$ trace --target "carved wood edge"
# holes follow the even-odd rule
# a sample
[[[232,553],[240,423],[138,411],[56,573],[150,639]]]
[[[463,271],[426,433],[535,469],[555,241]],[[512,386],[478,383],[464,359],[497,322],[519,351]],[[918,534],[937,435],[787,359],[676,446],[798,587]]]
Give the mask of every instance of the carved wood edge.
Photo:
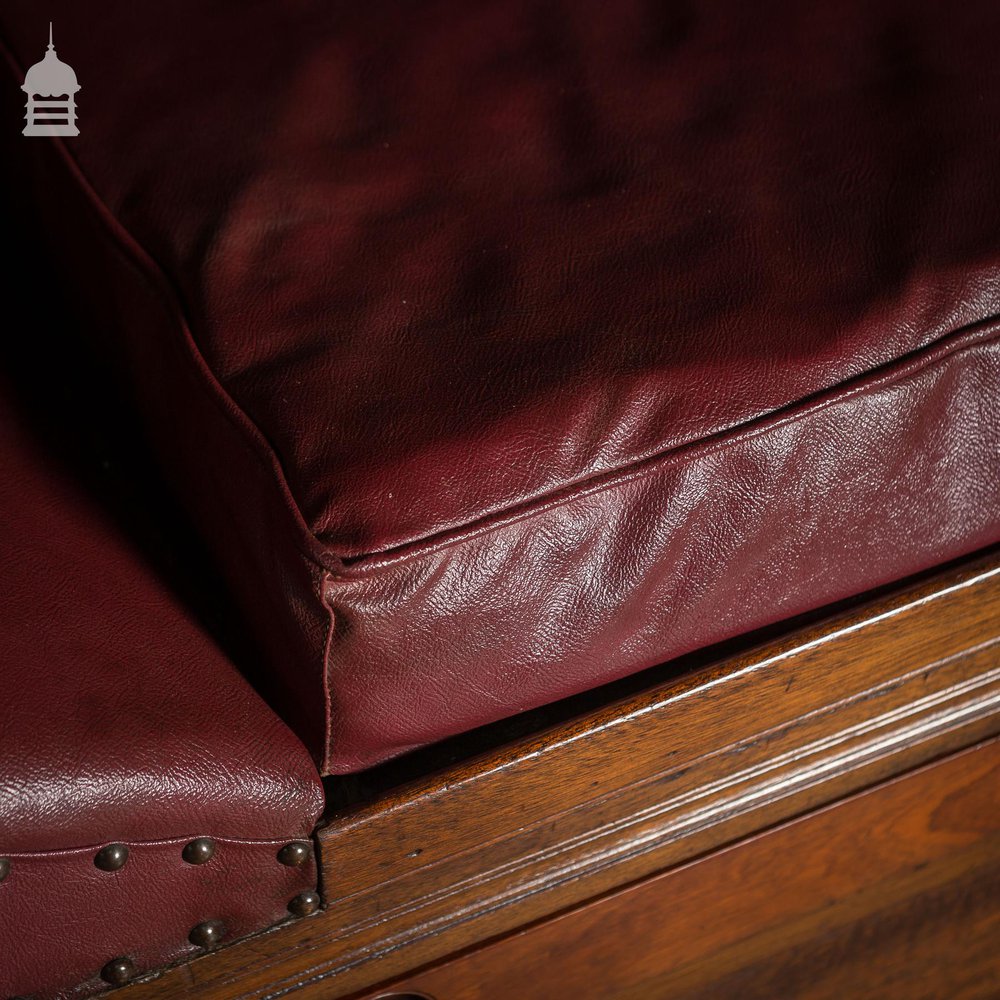
[[[896,594],[396,790],[382,800],[334,817],[317,836],[326,908],[319,915],[228,948],[148,984],[148,996],[162,996],[169,979],[175,996],[260,999],[288,995],[333,1000],[687,860],[1000,732],[1000,558],[995,554]]]
[[[636,883],[376,987],[366,998],[418,994],[446,1000],[485,996],[532,998],[603,996],[624,998],[789,997],[817,999],[856,995],[901,998],[941,996],[984,999],[1000,972],[995,933],[1000,917],[1000,740],[993,738],[921,766]]]

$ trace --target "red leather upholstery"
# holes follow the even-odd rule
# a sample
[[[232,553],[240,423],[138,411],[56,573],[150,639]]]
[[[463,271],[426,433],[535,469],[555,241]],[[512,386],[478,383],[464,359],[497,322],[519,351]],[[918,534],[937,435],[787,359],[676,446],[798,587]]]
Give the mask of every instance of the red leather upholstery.
[[[139,974],[202,951],[188,940],[192,929],[205,921],[222,921],[223,943],[289,918],[288,901],[316,886],[315,861],[292,867],[279,863],[276,853],[289,842],[308,840],[323,804],[322,788],[307,751],[256,695],[94,500],[45,456],[20,414],[0,395],[0,749],[0,913],[0,996],[80,997],[103,987],[99,972],[112,958],[129,957]],[[95,864],[98,850],[112,844],[125,844],[130,852],[124,866],[109,872]],[[194,866],[183,859],[184,846],[200,836],[215,839],[212,860]]]
[[[174,4],[167,22],[151,9],[112,0],[98,11],[61,0],[50,5],[61,55],[78,71],[81,137],[59,144],[21,142],[52,237],[128,368],[158,450],[212,540],[307,737],[328,770],[350,770],[928,567],[1000,539],[1000,80],[993,51],[1000,13],[994,2],[851,2],[838,4],[443,2],[416,5]],[[43,15],[13,5],[0,16],[15,75],[41,54]]]

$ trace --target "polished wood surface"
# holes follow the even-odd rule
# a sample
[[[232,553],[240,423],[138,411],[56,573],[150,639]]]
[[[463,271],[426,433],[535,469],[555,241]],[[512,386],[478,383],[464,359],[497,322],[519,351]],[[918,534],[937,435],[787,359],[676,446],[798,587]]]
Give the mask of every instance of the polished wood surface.
[[[330,816],[318,837],[325,907],[321,913],[232,946],[128,989],[128,996],[212,999],[278,997],[290,992],[304,1000],[334,1000],[474,946],[719,848],[1000,733],[1000,558],[994,553],[762,645],[450,767]]]
[[[986,1000],[1000,995],[1000,743],[994,740],[760,835],[369,994],[365,999],[416,992],[437,1000],[489,1000],[504,996],[524,1000],[704,1000],[710,998],[825,1000]]]

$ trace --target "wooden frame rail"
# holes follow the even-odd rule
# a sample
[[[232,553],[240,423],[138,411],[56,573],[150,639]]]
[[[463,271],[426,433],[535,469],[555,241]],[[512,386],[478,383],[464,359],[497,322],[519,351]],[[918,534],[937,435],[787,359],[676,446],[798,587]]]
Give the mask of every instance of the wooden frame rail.
[[[317,837],[326,907],[316,915],[269,931],[126,988],[128,999],[262,1000],[294,994],[297,1000],[333,1000],[362,990],[701,855],[1000,733],[1000,557],[995,552],[746,652],[451,767],[331,816]]]
[[[585,998],[589,1000],[704,1000],[708,998],[823,1000],[996,1000],[1000,968],[1000,740],[993,738],[728,846],[382,986],[359,1000],[417,998],[452,1000]]]

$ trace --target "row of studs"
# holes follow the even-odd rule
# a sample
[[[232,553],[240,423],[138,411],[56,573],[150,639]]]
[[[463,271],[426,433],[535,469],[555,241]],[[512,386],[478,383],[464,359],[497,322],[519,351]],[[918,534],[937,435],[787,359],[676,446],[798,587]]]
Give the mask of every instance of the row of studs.
[[[105,872],[115,872],[125,866],[129,856],[129,849],[125,844],[113,843],[102,848],[95,854],[94,865]],[[202,837],[193,840],[186,844],[181,853],[182,859],[190,865],[201,865],[211,860],[216,851],[216,843],[212,838]],[[282,847],[277,854],[277,860],[282,864],[289,867],[297,867],[309,860],[311,853],[310,845],[300,842],[292,842]],[[0,884],[8,877],[11,869],[11,859],[0,856]]]
[[[107,962],[99,974],[106,983],[116,986],[125,985],[137,975],[136,964],[127,956],[119,956]],[[219,920],[209,920],[196,925],[187,938],[194,946],[209,949],[217,945],[226,934],[225,924]],[[127,845],[116,843],[101,848],[95,855],[94,865],[105,872],[119,871],[128,861],[129,851]],[[200,837],[187,843],[180,854],[187,864],[200,865],[209,862],[216,853],[216,843],[212,838]],[[311,858],[310,845],[300,842],[292,842],[283,846],[277,853],[278,862],[288,867],[299,867]],[[295,917],[306,917],[317,911],[321,902],[318,892],[306,891],[294,897],[288,904],[288,909]],[[10,858],[0,858],[0,883],[10,874],[11,864]]]

